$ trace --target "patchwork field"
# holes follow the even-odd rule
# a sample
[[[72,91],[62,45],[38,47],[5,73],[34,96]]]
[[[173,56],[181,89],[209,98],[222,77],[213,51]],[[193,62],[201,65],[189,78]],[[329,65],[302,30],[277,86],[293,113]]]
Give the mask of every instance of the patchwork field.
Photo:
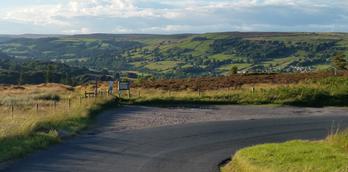
[[[92,74],[96,71],[101,70],[112,76],[116,72],[134,71],[159,78],[180,78],[202,76],[219,76],[228,75],[233,67],[237,67],[239,72],[243,73],[294,72],[323,71],[332,70],[331,60],[337,53],[348,54],[348,34],[342,33],[296,33],[226,32],[224,33],[190,34],[172,35],[139,35],[135,34],[115,35],[111,34],[69,35],[54,36],[47,38],[5,38],[0,44],[0,53],[13,63],[34,63],[38,60],[55,62],[53,70],[61,76],[54,77],[54,82],[71,83],[64,81],[67,73],[75,79],[80,78],[88,73]],[[19,66],[4,65],[0,64],[0,68],[7,72],[0,72],[11,76],[12,80],[18,80]],[[41,77],[43,69],[38,69],[28,68],[32,70],[22,69],[35,74],[36,78],[40,79],[37,75]],[[41,83],[31,81],[23,77],[24,83]],[[85,69],[96,69],[91,71]]]

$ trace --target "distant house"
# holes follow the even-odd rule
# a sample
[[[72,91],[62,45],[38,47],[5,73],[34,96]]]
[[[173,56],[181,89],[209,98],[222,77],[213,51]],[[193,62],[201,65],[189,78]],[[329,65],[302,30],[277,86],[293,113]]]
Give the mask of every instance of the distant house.
[[[307,73],[313,71],[315,68],[312,66],[297,66],[291,65],[281,71],[286,72],[292,72]]]

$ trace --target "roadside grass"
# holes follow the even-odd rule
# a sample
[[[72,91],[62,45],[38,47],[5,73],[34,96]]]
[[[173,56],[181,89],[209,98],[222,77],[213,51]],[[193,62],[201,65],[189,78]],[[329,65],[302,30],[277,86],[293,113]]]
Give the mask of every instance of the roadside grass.
[[[329,136],[325,139],[320,141],[310,141],[298,140],[277,144],[267,144],[259,145],[239,150],[233,157],[231,162],[221,168],[221,172],[281,172],[285,171],[292,172],[348,172],[348,131],[344,131]]]
[[[196,104],[251,104],[255,105],[272,104],[284,105],[303,106],[315,107],[330,106],[348,106],[348,78],[344,77],[333,77],[317,80],[309,80],[294,84],[285,85],[269,84],[245,85],[239,88],[234,88],[214,90],[198,91],[191,90],[179,91],[173,91],[154,89],[143,89],[137,88],[132,91],[132,97],[131,101],[135,104],[154,105],[159,105]]]
[[[42,85],[40,86],[25,86],[20,88],[2,87],[0,93],[1,98],[0,107],[0,162],[20,157],[36,150],[44,148],[51,144],[60,142],[64,137],[71,137],[87,127],[92,122],[95,115],[101,111],[109,107],[115,107],[117,101],[111,97],[102,97],[86,99],[80,99],[80,94],[70,88],[60,85],[52,85],[46,86]],[[14,110],[12,114],[12,104]]]
[[[290,172],[341,172],[348,171],[348,153],[344,152],[338,148],[329,145],[322,142],[296,141],[291,141],[280,144],[266,144],[244,149],[239,151],[235,154],[231,163],[222,168],[221,172],[281,172],[285,171]]]

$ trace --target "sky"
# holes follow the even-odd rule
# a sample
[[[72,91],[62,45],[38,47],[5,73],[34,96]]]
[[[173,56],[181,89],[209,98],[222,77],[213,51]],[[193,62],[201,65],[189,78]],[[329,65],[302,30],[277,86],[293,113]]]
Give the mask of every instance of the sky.
[[[131,33],[168,34],[237,31],[245,32],[250,31],[301,32],[348,32],[348,0],[0,0],[0,34],[23,34],[27,33],[40,34],[78,34],[101,33],[114,33],[118,34]]]

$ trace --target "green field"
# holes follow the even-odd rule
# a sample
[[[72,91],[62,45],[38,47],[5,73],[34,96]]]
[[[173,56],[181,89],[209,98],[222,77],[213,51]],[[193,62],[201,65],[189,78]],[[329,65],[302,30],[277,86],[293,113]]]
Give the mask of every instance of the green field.
[[[317,70],[326,70],[330,64],[330,59],[335,52],[347,52],[347,43],[346,39],[348,38],[346,34],[332,33],[294,33],[262,34],[244,33],[239,35],[235,33],[212,33],[208,34],[194,35],[185,38],[180,41],[168,42],[164,44],[150,45],[144,47],[145,49],[158,51],[154,54],[147,54],[142,56],[146,59],[150,59],[158,56],[163,57],[164,62],[170,59],[176,59],[180,60],[184,63],[197,64],[196,66],[207,66],[214,65],[217,73],[226,74],[226,68],[231,67],[234,63],[241,70],[251,70],[240,64],[249,64],[248,67],[256,65],[268,71],[270,66],[275,72],[292,70],[290,66],[310,67]],[[142,52],[131,53],[131,57],[141,57]],[[238,49],[239,45],[244,48]],[[168,70],[169,73],[174,71]],[[283,47],[280,51],[279,47]],[[270,55],[266,55],[269,51]],[[200,71],[196,68],[198,72]]]
[[[173,70],[173,68],[177,66],[180,62],[174,61],[159,61],[161,62],[156,62],[148,63],[145,67],[151,70],[160,71]]]
[[[106,69],[112,72],[126,71],[130,70],[161,77],[187,77],[207,75],[222,75],[227,73],[226,68],[230,67],[234,64],[240,64],[239,69],[250,73],[259,72],[301,72],[300,69],[294,69],[294,67],[306,68],[310,67],[311,70],[325,70],[330,68],[330,62],[335,53],[343,53],[348,55],[348,34],[339,33],[252,33],[226,32],[226,33],[191,34],[179,35],[139,35],[133,34],[123,35],[101,34],[64,36],[47,38],[33,39],[26,38],[14,39],[10,39],[0,43],[0,52],[3,52],[10,56],[21,58],[32,58],[40,60],[52,60],[69,59],[65,64],[76,67],[85,67],[98,70],[102,70]],[[176,68],[179,62],[183,68]],[[81,61],[77,60],[82,58],[87,60]]]

